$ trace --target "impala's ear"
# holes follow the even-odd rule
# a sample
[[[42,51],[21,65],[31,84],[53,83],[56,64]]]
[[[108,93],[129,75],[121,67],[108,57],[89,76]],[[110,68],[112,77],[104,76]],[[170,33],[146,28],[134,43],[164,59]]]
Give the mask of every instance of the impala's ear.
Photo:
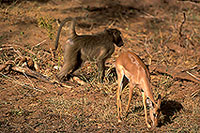
[[[161,95],[159,93],[157,100],[157,105],[160,109],[161,101]]]

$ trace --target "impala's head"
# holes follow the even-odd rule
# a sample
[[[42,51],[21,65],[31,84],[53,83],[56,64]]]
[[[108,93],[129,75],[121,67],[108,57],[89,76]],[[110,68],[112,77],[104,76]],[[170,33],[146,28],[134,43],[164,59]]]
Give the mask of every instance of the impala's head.
[[[160,110],[161,100],[161,96],[159,93],[156,106],[155,104],[152,103],[154,102],[150,102],[149,107],[150,105],[150,111],[149,114],[150,112],[150,116],[152,123],[152,128],[154,128],[158,125],[158,121],[160,114]]]
[[[123,46],[124,45],[123,41],[121,37],[121,32],[119,30],[115,29],[107,29],[107,32],[111,35],[113,36],[113,43],[114,43],[119,47]]]

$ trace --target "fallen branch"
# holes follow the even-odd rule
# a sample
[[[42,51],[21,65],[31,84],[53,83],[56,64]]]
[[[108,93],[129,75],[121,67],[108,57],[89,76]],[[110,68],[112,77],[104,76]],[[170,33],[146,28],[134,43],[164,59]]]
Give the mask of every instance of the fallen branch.
[[[13,61],[10,60],[8,61],[4,64],[1,64],[0,67],[0,71],[1,71],[7,68],[8,67],[10,67],[9,71],[10,70],[11,70],[19,72],[35,78],[45,82],[49,82],[50,79],[47,77],[37,72],[32,70],[27,67],[14,66],[12,65]]]
[[[11,44],[3,44],[0,46],[7,47],[12,47],[17,48],[15,47],[20,48],[25,51],[33,55],[37,55],[32,51],[19,45]]]
[[[11,67],[12,70],[22,73],[24,73],[29,76],[33,77],[40,80],[44,82],[48,82],[49,83],[50,82],[50,78],[43,75],[37,72],[32,70],[27,67],[13,66],[15,67]]]
[[[184,71],[183,71],[179,69],[180,70],[175,69],[172,67],[161,66],[157,66],[151,65],[150,67],[149,65],[149,70],[152,72],[164,73],[171,76],[175,79],[187,80],[190,81],[200,84],[200,81],[196,78],[193,77],[195,76],[192,76]]]
[[[64,83],[62,83],[56,80],[52,79],[48,78],[50,77],[45,76],[40,73],[30,69],[27,67],[13,66],[13,61],[9,61],[11,60],[7,61],[5,64],[1,64],[0,67],[0,71],[1,71],[7,68],[8,67],[9,67],[8,71],[9,70],[15,71],[21,73],[27,77],[28,78],[27,76],[29,76],[39,80],[43,82],[53,84],[57,84],[64,87],[71,88],[73,87],[73,83],[72,85],[68,85]],[[34,85],[33,88],[35,88]]]

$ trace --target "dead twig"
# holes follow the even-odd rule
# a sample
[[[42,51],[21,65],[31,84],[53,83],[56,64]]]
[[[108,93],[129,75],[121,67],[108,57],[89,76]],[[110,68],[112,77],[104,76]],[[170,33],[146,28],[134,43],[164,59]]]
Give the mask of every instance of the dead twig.
[[[200,94],[200,88],[198,89],[191,94],[192,99],[193,98],[199,94]]]
[[[186,15],[187,14],[183,13],[184,18],[180,26],[179,32],[180,38],[183,36],[182,32],[183,24],[185,23],[186,19]]]
[[[27,74],[27,75],[35,78],[40,80],[44,82],[51,83],[49,80],[50,80],[50,78],[43,75],[42,74],[32,70],[27,67],[24,68],[19,66],[15,66],[11,68],[13,70],[18,72]]]
[[[32,70],[27,67],[13,66],[12,67],[13,61],[9,61],[11,60],[8,61],[4,64],[0,65],[0,71],[1,71],[5,69],[9,66],[10,66],[9,70],[12,70],[17,72],[22,73],[27,77],[32,84],[33,88],[35,88],[32,81],[28,78],[28,76],[32,77],[46,83],[55,84],[55,83],[60,85],[61,86],[69,88],[72,88],[72,86],[69,86],[63,83],[58,82],[60,81],[50,79],[49,77],[45,76],[38,72]],[[0,73],[3,75],[5,74]],[[22,86],[24,86],[23,84]]]
[[[43,40],[43,41],[33,46],[32,46],[31,50],[33,50],[34,47],[37,47],[43,43],[47,41],[45,40]]]
[[[28,49],[23,47],[23,46],[12,44],[2,44],[3,47],[11,47],[20,48],[25,51],[33,55],[36,55],[34,52]]]
[[[42,89],[39,89],[35,87],[30,87],[29,85],[22,83],[20,83],[14,80],[10,77],[6,75],[5,75],[2,73],[0,73],[1,75],[7,78],[12,82],[19,85],[26,87],[30,89],[35,89],[33,90],[44,92]]]
[[[190,71],[200,67],[200,65],[194,65],[194,66],[188,69],[185,69],[181,71],[183,72]]]
[[[49,78],[37,72],[32,70],[27,67],[13,66],[11,66],[13,63],[14,62],[10,60],[8,61],[4,64],[0,65],[0,71],[4,70],[6,68],[10,65],[11,67],[10,70],[12,70],[22,73],[26,76],[27,75],[31,76],[44,82],[49,82]]]
[[[200,78],[199,78],[193,74],[188,71],[185,72],[188,74],[199,81],[200,81]]]
[[[30,79],[26,74],[27,73],[23,73],[25,76],[30,82],[33,88],[35,88],[34,84],[33,83]]]
[[[12,47],[6,47],[4,48],[0,48],[0,51],[6,50],[10,50],[14,48]]]
[[[152,15],[151,14],[144,11],[139,11],[145,15],[142,15],[142,17],[147,18],[151,18],[156,19],[154,18],[158,19],[158,18]]]
[[[0,71],[5,70],[3,69],[7,68],[7,66],[14,64],[14,62],[10,60],[8,61],[4,64],[1,64],[0,67]]]

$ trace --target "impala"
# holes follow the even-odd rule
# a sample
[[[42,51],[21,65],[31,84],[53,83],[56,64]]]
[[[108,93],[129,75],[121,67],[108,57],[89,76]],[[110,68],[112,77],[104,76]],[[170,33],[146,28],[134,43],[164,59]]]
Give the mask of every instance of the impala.
[[[123,79],[125,75],[128,79],[129,81],[129,97],[128,104],[126,108],[126,115],[127,113],[129,108],[133,93],[133,89],[137,84],[137,87],[141,89],[142,93],[143,101],[145,116],[145,121],[147,125],[148,128],[155,128],[158,124],[159,111],[161,102],[161,98],[160,94],[158,95],[157,104],[155,101],[153,95],[153,93],[150,87],[150,74],[147,68],[143,62],[135,53],[128,51],[123,53],[116,59],[115,68],[116,66],[116,68],[118,79],[117,99],[118,122],[121,122],[122,109],[121,108],[121,94],[123,87]],[[147,105],[150,107],[149,112],[152,123],[151,126],[148,122],[147,115]]]

